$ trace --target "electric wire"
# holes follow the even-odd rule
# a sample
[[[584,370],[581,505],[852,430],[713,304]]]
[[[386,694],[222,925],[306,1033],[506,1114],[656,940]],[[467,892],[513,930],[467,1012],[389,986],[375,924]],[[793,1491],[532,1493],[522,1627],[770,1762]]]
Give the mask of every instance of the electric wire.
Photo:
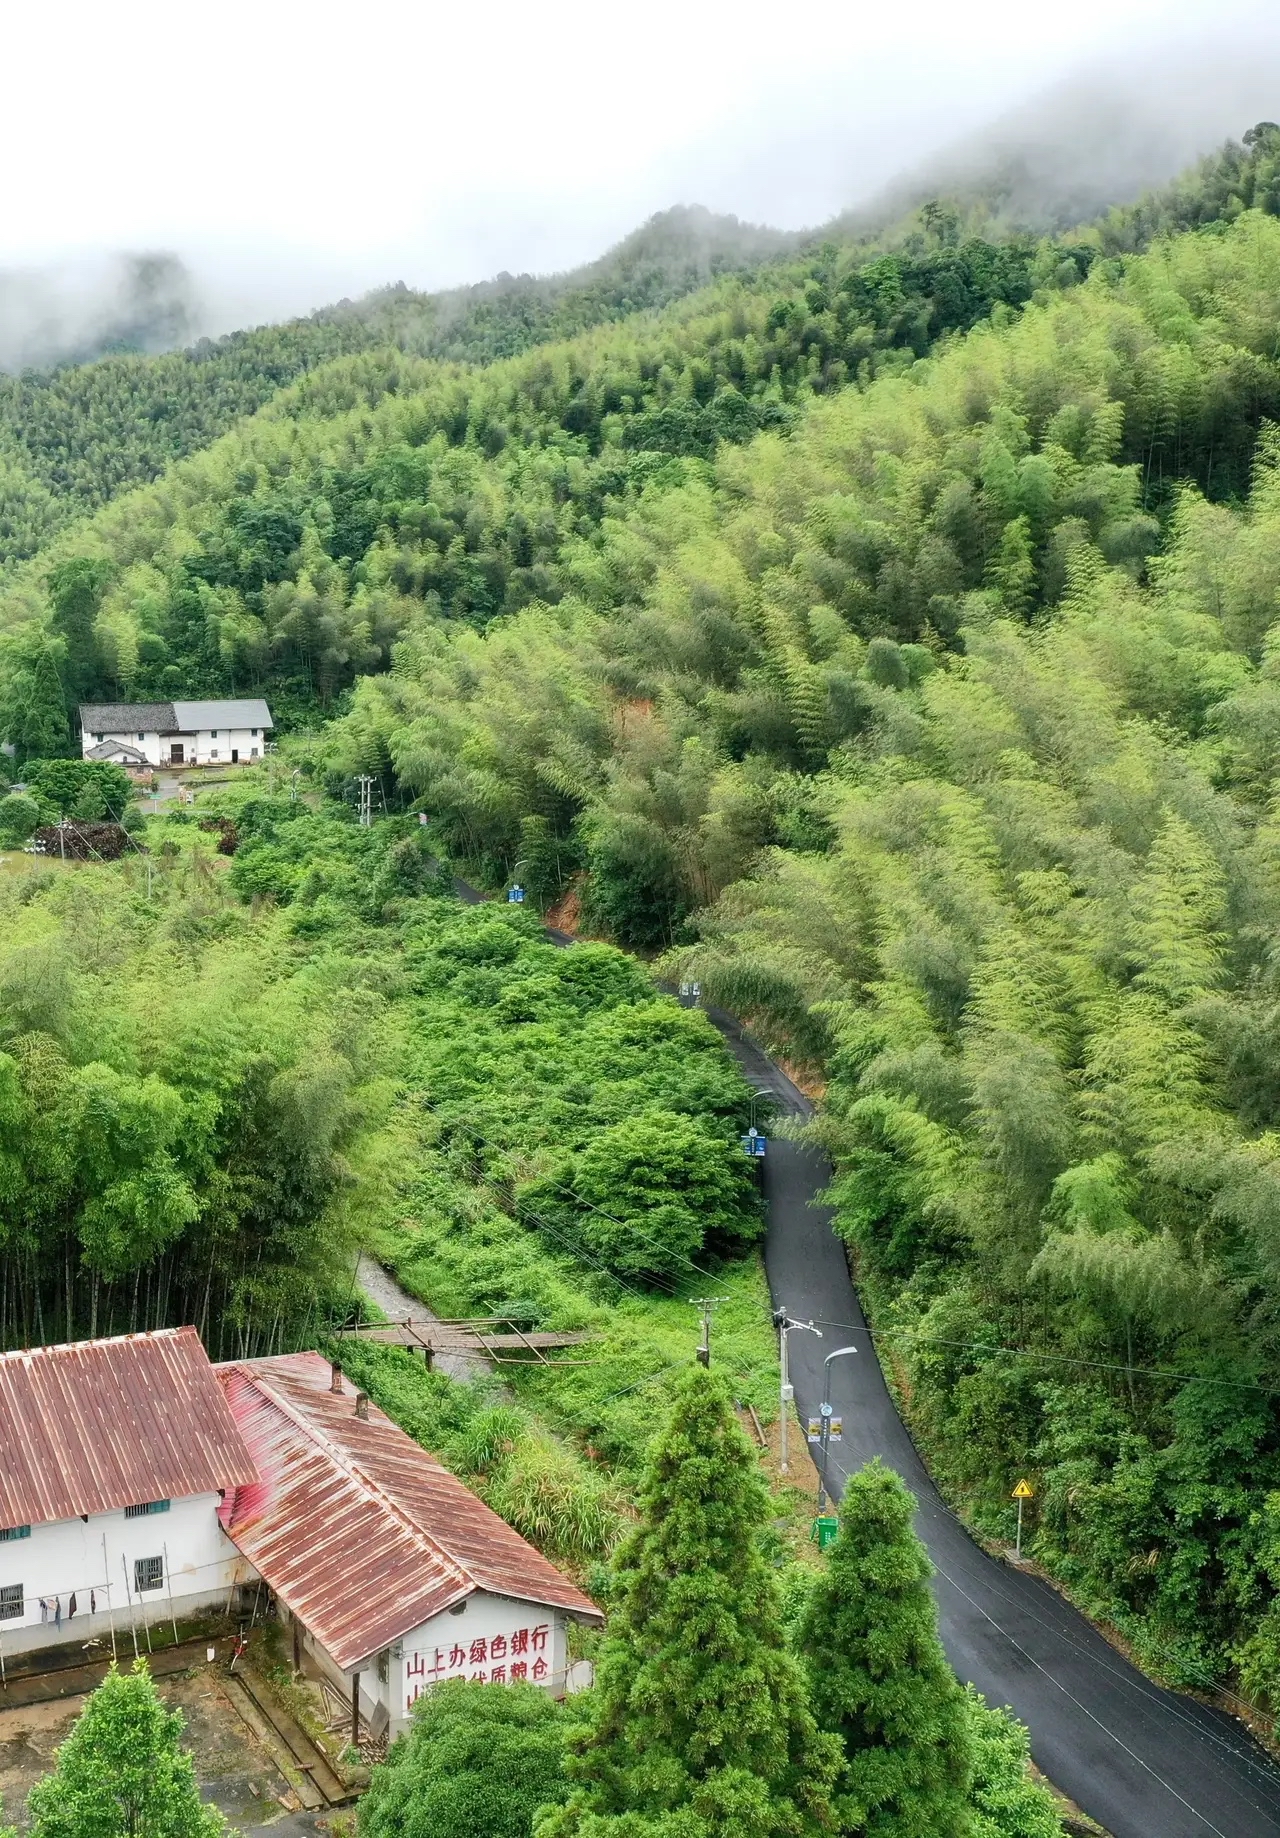
[[[1151,1368],[1090,1360],[992,1342],[956,1340],[918,1334],[911,1328],[876,1329],[864,1324],[847,1323],[817,1317],[823,1324],[847,1331],[867,1334],[872,1340],[906,1338],[925,1344],[992,1353],[1000,1353],[1042,1362],[1064,1364],[1125,1375],[1170,1379],[1180,1384],[1203,1384],[1258,1393],[1266,1397],[1280,1398],[1280,1391],[1245,1381],[1235,1381],[1179,1372],[1173,1369]]]

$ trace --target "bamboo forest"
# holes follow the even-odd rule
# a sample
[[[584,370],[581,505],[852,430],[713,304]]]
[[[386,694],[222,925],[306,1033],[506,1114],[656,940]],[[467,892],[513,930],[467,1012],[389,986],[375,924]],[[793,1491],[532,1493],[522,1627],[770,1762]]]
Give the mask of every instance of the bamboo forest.
[[[801,234],[677,209],[578,272],[432,294],[403,288],[172,352],[117,351],[0,378],[0,1239],[0,1347],[11,1349],[193,1325],[215,1362],[318,1350],[607,1611],[583,1707],[492,1685],[438,1686],[360,1801],[359,1832],[565,1838],[771,1838],[828,1831],[882,1838],[1048,1838],[1071,1812],[1029,1773],[1022,1726],[957,1681],[942,1655],[910,1493],[887,1459],[850,1475],[833,1551],[810,1549],[811,1497],[761,1479],[751,1428],[777,1434],[779,1356],[764,1256],[769,1200],[740,1144],[753,1128],[830,1160],[823,1189],[881,1369],[933,1484],[985,1549],[1023,1548],[1012,1489],[1034,1484],[1024,1538],[1036,1571],[1157,1682],[1239,1705],[1269,1741],[1280,1699],[1280,128],[1265,121],[1175,180],[1086,220],[1012,224],[979,188]],[[182,706],[265,697],[275,742],[178,796],[80,742],[80,708]],[[444,1320],[494,1320],[590,1342],[591,1356],[465,1385],[396,1346],[339,1333],[378,1312],[362,1258]],[[808,1100],[783,1116],[726,1045],[728,1016]],[[870,1659],[881,1629],[915,1703],[904,1725]],[[733,1625],[737,1698],[691,1630]],[[118,1827],[64,1823],[46,1783],[30,1829],[71,1838]],[[528,1793],[498,1818],[490,1744]],[[691,1364],[703,1298],[715,1299],[709,1373]]]

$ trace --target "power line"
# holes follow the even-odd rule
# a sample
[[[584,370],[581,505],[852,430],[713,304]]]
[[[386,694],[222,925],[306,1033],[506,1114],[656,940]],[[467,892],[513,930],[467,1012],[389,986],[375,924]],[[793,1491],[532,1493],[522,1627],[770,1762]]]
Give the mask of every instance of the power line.
[[[1204,1384],[1253,1392],[1272,1398],[1280,1398],[1280,1391],[1245,1381],[1235,1381],[1179,1372],[1173,1369],[1161,1369],[1089,1360],[1000,1343],[957,1340],[919,1334],[910,1328],[874,1329],[866,1325],[832,1321],[817,1317],[824,1324],[857,1333],[864,1333],[874,1340],[906,1337],[927,1344],[988,1353],[1002,1353],[1038,1361],[1075,1366],[1125,1375],[1170,1379],[1182,1384]]]
[[[696,1298],[693,1304],[701,1310],[701,1339],[696,1356],[699,1364],[709,1368],[711,1353],[711,1326],[713,1313],[716,1306],[729,1299],[723,1296]]]

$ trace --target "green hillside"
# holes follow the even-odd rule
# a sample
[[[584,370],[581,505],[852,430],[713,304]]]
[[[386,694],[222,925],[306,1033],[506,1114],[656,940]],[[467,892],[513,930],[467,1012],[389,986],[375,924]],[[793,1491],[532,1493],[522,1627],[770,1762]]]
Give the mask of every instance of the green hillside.
[[[157,357],[116,352],[97,360],[0,378],[0,568],[36,553],[63,525],[132,486],[154,479],[170,463],[207,445],[293,380],[337,356],[386,347],[457,361],[483,362],[683,297],[719,274],[752,268],[786,249],[796,239],[696,209],[677,209],[660,214],[598,261],[566,275],[546,278],[502,276],[488,283],[429,295],[400,285],[287,323],[246,330]]]
[[[114,1284],[150,1267],[146,1222],[162,1214],[173,1294],[215,1290],[230,1321],[276,1345],[333,1306],[333,1274],[353,1241],[380,1233],[420,1293],[463,1314],[522,1303],[534,1318],[611,1320],[642,1367],[665,1329],[608,1288],[678,1281],[680,1258],[725,1257],[746,1320],[752,1209],[724,1172],[743,1097],[694,1023],[686,1079],[678,1012],[645,1005],[636,967],[608,950],[553,956],[523,920],[456,918],[428,851],[494,890],[519,877],[539,908],[700,980],[825,1093],[816,1130],[835,1155],[837,1216],[921,1447],[984,1532],[1007,1534],[1012,1480],[1036,1477],[1035,1554],[1165,1674],[1200,1685],[1232,1676],[1261,1704],[1280,1705],[1276,1282],[1280,1243],[1276,828],[1280,671],[1280,233],[1274,181],[1280,131],[1265,127],[1168,193],[1065,242],[967,237],[957,212],[927,208],[898,249],[804,248],[658,309],[469,365],[382,345],[319,363],[212,444],[63,534],[14,575],[5,600],[0,717],[20,763],[68,745],[67,708],[80,696],[266,689],[296,734],[284,747],[319,808],[299,810],[253,779],[223,803],[241,846],[221,876],[169,818],[164,916],[115,920],[52,881],[14,908],[0,988],[14,1059],[14,1153],[49,1070],[28,1037],[54,1034],[74,1120],[104,989],[124,967],[103,1055],[141,1080],[157,1012],[184,1012],[187,964],[215,987],[226,962],[252,996],[235,1066],[260,1097],[220,1094],[198,1158],[167,1119],[206,1114],[184,1060],[164,1074],[182,1096],[127,1094],[150,1117],[160,1204],[113,1212],[90,1187],[73,1229]],[[586,1224],[655,1157],[673,1118],[703,1133],[663,1176],[702,1184],[628,1237]],[[269,1233],[267,1199],[313,1114],[323,1257],[310,1269],[307,1208]],[[585,1380],[558,1422],[623,1466],[643,1405],[609,1408]],[[36,1174],[28,1201],[49,1309],[88,1303],[42,1205]],[[357,771],[377,775],[388,816],[366,836],[343,820],[340,801]],[[609,1109],[605,1061],[652,1129]]]
[[[608,509],[630,503],[658,476],[667,483],[709,463],[719,441],[741,444],[763,427],[788,425],[798,404],[922,355],[940,335],[1025,301],[1037,285],[1068,286],[1086,272],[1090,253],[1025,242],[952,244],[936,235],[927,251],[863,261],[828,247],[746,278],[729,277],[660,314],[643,314],[490,366],[447,365],[386,346],[316,368],[235,430],[146,490],[120,498],[17,575],[0,615],[15,632],[9,705],[34,727],[8,729],[20,752],[49,750],[32,671],[56,669],[69,710],[83,697],[271,690],[283,714],[324,707],[360,673],[385,667],[393,640],[425,609],[474,625],[565,593],[568,546],[599,533]]]
[[[1274,872],[1280,451],[1265,424],[1279,412],[1280,223],[1256,210],[1115,263],[895,375],[790,403],[791,422],[654,477],[561,552],[562,598],[503,619],[488,634],[429,621],[411,627],[390,676],[360,683],[351,715],[324,735],[314,756],[336,787],[356,768],[382,772],[388,796],[420,804],[452,857],[495,885],[517,876],[545,903],[569,895],[585,926],[654,949],[826,1084],[819,1134],[836,1155],[838,1214],[923,1446],[987,1531],[1007,1533],[1011,1483],[1028,1470],[1040,1489],[1036,1553],[1166,1673],[1200,1685],[1237,1669],[1255,1698],[1276,1699],[1272,1489],[1280,1490],[1273,1297],[1280,1232],[1280,1095],[1272,1075],[1280,889]]]
[[[1011,215],[1008,175],[998,167],[942,190],[942,203],[929,197],[935,181],[910,183],[874,204],[807,235],[787,234],[685,206],[661,213],[593,264],[557,277],[503,276],[478,285],[427,295],[396,286],[286,324],[239,332],[159,357],[114,353],[93,361],[0,378],[0,573],[44,548],[64,525],[211,443],[293,381],[337,357],[388,347],[418,356],[484,364],[676,301],[723,275],[748,273],[824,245],[920,258],[945,241],[1007,241],[1064,232],[1062,213],[1027,202]],[[1133,252],[1157,234],[1229,218],[1243,208],[1280,209],[1275,146],[1255,129],[1243,144],[1231,143],[1167,189],[1114,211],[1083,238],[1106,253]],[[968,322],[942,304],[935,309],[932,331]]]

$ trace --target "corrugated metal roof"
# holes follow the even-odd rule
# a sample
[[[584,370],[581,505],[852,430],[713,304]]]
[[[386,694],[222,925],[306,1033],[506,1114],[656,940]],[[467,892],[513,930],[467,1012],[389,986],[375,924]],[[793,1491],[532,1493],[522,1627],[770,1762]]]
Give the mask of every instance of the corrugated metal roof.
[[[177,727],[185,732],[217,728],[245,727],[272,728],[272,721],[267,703],[262,698],[190,701],[174,701],[173,708]]]
[[[0,1527],[43,1524],[157,1499],[175,1499],[232,1488],[256,1480],[256,1471],[195,1328],[187,1327],[116,1338],[42,1347],[0,1355]]]
[[[599,1620],[600,1612],[552,1564],[371,1403],[367,1421],[356,1416],[352,1389],[331,1393],[329,1363],[316,1353],[301,1354],[222,1365],[219,1371],[231,1408],[262,1478],[225,1500],[220,1517],[232,1540],[341,1668],[349,1670],[477,1588]]]

